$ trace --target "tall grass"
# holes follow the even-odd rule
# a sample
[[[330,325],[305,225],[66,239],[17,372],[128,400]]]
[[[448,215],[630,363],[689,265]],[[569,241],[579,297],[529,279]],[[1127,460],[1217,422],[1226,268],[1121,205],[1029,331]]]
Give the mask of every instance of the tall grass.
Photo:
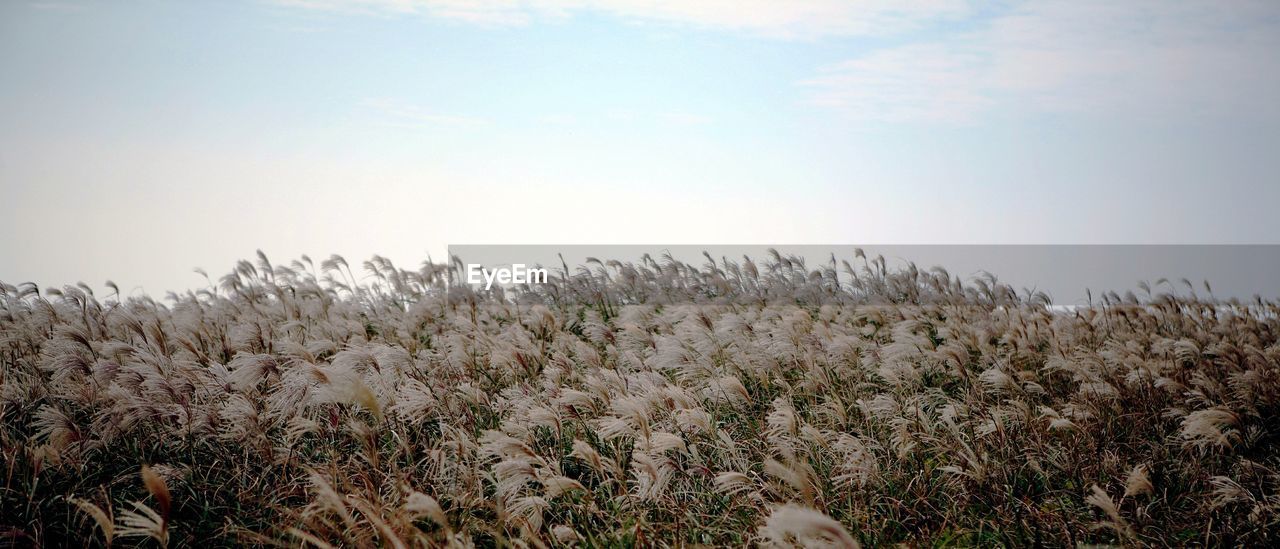
[[[0,539],[22,545],[258,545],[371,546],[778,545],[991,544],[1272,545],[1280,528],[1280,322],[1275,301],[1223,302],[1193,294],[1105,295],[1095,305],[1068,313],[1052,311],[1045,296],[1016,292],[989,275],[966,283],[941,270],[889,269],[880,258],[811,267],[785,255],[691,265],[666,257],[633,264],[599,261],[574,271],[565,266],[549,284],[486,294],[447,286],[457,264],[400,269],[380,257],[365,263],[362,277],[340,258],[275,265],[260,254],[201,291],[155,298],[95,297],[89,287],[0,286]]]

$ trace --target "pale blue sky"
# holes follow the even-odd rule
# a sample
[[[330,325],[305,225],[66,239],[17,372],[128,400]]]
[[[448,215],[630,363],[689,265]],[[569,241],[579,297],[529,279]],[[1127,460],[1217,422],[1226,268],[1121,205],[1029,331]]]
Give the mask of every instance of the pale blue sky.
[[[627,0],[341,0],[189,2],[127,1],[106,3],[10,0],[0,8],[0,281],[118,283],[155,292],[196,284],[192,266],[219,273],[260,247],[276,260],[338,252],[355,261],[377,252],[408,266],[458,243],[1280,243],[1280,4],[1273,1],[1134,2],[1046,1],[996,3],[814,0],[799,2]]]

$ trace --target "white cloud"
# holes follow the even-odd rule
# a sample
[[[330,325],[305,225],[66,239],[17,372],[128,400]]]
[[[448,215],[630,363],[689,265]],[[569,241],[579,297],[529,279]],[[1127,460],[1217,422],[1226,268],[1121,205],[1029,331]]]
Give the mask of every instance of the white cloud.
[[[1179,2],[1053,0],[1028,2],[979,24],[978,29],[928,41],[875,50],[862,56],[824,68],[815,77],[804,82],[816,104],[837,108],[857,118],[892,121],[914,120],[963,122],[1000,109],[1039,112],[1129,113],[1144,116],[1222,114],[1261,116],[1279,115],[1274,99],[1280,92],[1280,5],[1274,2],[1204,1]]]
[[[678,126],[701,126],[711,124],[714,120],[709,116],[690,112],[678,111],[660,113],[658,117],[666,123]]]
[[[273,0],[290,6],[346,12],[435,17],[486,25],[522,25],[591,13],[631,20],[746,32],[764,36],[814,39],[835,36],[895,35],[899,43],[824,67],[801,84],[815,104],[837,109],[856,119],[964,123],[997,112],[1061,112],[1126,113],[1148,117],[1213,115],[1280,116],[1280,106],[1273,99],[1280,91],[1280,4],[1272,0],[1022,0],[995,8],[973,9],[967,0],[799,0]]]
[[[913,29],[937,20],[961,17],[970,11],[966,0],[592,0],[275,0],[282,4],[304,8],[384,14],[416,14],[490,25],[522,25],[538,20],[570,17],[577,13],[596,13],[640,21],[649,21],[751,32],[778,37],[811,38],[826,36],[877,35]]]
[[[816,104],[841,110],[858,118],[898,121],[908,120],[967,121],[976,113],[990,106],[993,100],[985,94],[980,81],[983,68],[989,62],[983,54],[935,44],[911,45],[879,51],[823,69],[821,75],[802,83],[814,90],[813,100]]]
[[[459,127],[472,127],[487,124],[487,119],[469,116],[435,113],[419,105],[383,98],[371,98],[363,101],[362,105],[378,114],[383,121],[393,126],[406,127],[438,127],[442,126]]]
[[[551,126],[573,126],[579,123],[578,117],[568,114],[552,113],[536,117],[536,122]]]

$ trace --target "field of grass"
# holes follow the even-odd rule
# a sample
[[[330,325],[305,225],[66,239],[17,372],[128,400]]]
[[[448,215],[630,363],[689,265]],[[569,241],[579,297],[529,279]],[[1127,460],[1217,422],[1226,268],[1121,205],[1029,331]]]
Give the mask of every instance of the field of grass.
[[[402,270],[377,257],[354,270],[339,258],[274,265],[260,255],[198,292],[158,299],[95,295],[86,287],[0,286],[0,544],[63,546],[102,545],[527,546],[960,545],[1276,545],[1280,529],[1280,308],[1275,301],[1223,302],[1183,284],[1159,284],[1136,295],[1101,294],[1093,306],[1065,312],[1050,309],[1044,296],[1016,292],[991,277],[962,282],[941,269],[889,271],[879,259],[812,267],[778,255],[760,260],[689,265],[662,258],[631,264],[604,262],[553,275],[552,283],[494,295],[447,287],[448,264]]]

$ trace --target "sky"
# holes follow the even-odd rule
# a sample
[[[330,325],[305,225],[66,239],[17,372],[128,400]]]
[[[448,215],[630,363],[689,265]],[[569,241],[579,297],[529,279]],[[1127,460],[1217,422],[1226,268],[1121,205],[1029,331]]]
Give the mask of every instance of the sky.
[[[219,275],[260,248],[275,262],[340,253],[353,262],[379,253],[406,267],[444,255],[449,244],[627,244],[1280,243],[1280,3],[1272,1],[1115,1],[709,0],[234,0],[212,2],[7,0],[0,10],[0,282],[52,285],[114,281],[127,292],[156,294],[203,285],[195,266]]]

